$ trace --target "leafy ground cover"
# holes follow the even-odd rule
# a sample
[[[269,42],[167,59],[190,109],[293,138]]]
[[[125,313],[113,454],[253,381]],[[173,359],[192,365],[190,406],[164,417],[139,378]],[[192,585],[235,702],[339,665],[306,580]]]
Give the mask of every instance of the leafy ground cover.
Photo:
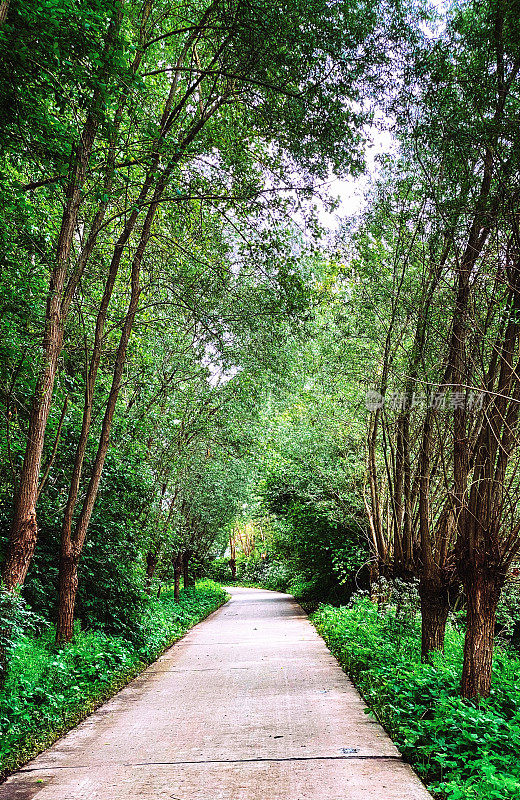
[[[72,727],[157,658],[165,648],[183,636],[186,631],[225,602],[227,595],[222,587],[211,581],[199,581],[195,587],[183,590],[178,603],[173,600],[173,590],[164,592],[160,599],[151,599],[140,623],[141,629],[132,641],[96,630],[77,632],[71,645],[57,650],[54,644],[54,631],[50,629],[41,636],[21,636],[11,654],[9,675],[0,696],[0,773],[4,776],[47,746],[60,735]]]
[[[413,766],[435,796],[455,800],[510,800],[520,797],[520,659],[506,648],[497,647],[491,696],[477,704],[466,703],[459,697],[463,636],[453,625],[448,626],[445,657],[439,656],[432,665],[420,664],[420,620],[418,616],[400,615],[391,607],[379,613],[377,606],[366,598],[355,598],[349,607],[321,606],[312,618],[317,629],[388,731],[405,757]]]

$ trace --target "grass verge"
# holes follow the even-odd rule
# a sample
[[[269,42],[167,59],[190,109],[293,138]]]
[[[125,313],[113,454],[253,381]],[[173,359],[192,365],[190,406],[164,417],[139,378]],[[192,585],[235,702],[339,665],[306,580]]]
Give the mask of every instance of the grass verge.
[[[448,626],[445,657],[439,656],[432,665],[420,664],[420,631],[418,618],[397,616],[394,608],[379,614],[376,606],[367,599],[356,599],[350,607],[321,606],[312,618],[315,626],[406,758],[414,767],[435,797],[453,800],[518,800],[520,792],[520,659],[506,648],[496,647],[493,687],[490,698],[475,704],[463,702],[459,696],[463,641],[461,633],[452,626]]]
[[[9,674],[4,688],[0,693],[0,775],[2,779],[43,750],[87,716],[159,657],[164,650],[178,640],[191,628],[223,604],[229,598],[222,587],[211,581],[201,581],[193,588],[183,590],[178,603],[173,600],[173,591],[164,591],[160,599],[150,603],[145,627],[147,634],[145,644],[138,645],[119,637],[111,636],[99,631],[86,631],[77,634],[69,646],[59,649],[54,647],[52,631],[39,638],[23,637],[12,654]]]

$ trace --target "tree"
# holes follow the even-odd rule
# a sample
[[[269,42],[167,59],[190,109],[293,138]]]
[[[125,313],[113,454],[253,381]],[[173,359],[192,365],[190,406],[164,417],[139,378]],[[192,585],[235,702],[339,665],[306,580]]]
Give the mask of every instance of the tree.
[[[281,14],[270,7],[245,5],[239,2],[223,7],[216,1],[203,10],[196,5],[189,9],[190,25],[186,26],[184,10],[169,6],[164,15],[155,16],[161,5],[116,5],[91,80],[91,92],[81,100],[83,129],[75,145],[69,173],[65,209],[56,243],[43,341],[43,365],[32,400],[30,430],[17,492],[12,529],[3,574],[7,586],[22,583],[35,548],[37,486],[56,373],[70,308],[81,279],[88,273],[101,248],[113,249],[100,304],[90,364],[83,427],[64,526],[62,561],[64,608],[71,603],[78,555],[84,541],[106,455],[111,425],[138,303],[143,258],[150,241],[158,211],[170,188],[174,191],[173,201],[178,202],[175,185],[194,157],[210,154],[218,138],[218,123],[231,133],[235,144],[222,143],[223,164],[234,149],[257,164],[257,155],[248,144],[252,133],[283,146],[261,149],[262,170],[269,166],[273,175],[290,164],[309,176],[326,174],[327,166],[357,165],[355,147],[362,119],[344,100],[356,98],[370,75],[368,58],[360,56],[381,33],[373,11],[364,15],[347,5],[333,8],[324,2],[311,10],[297,1]],[[99,447],[87,494],[73,532],[68,533],[75,508],[86,440],[90,431],[91,399],[96,378],[106,315],[127,247],[134,248],[130,268],[132,286]],[[311,14],[312,22],[302,40],[299,24]],[[356,52],[355,68],[347,67],[345,52]],[[119,163],[119,152],[130,143],[130,158]],[[147,116],[137,118],[134,110],[141,98]],[[333,115],[335,136],[331,137],[327,122]],[[126,53],[121,47],[119,30],[124,30]],[[100,157],[90,160],[95,148]],[[245,125],[246,137],[238,133]]]
[[[469,605],[462,691],[465,698],[489,694],[496,604],[508,569],[517,552],[515,512],[516,410],[516,367],[512,364],[516,287],[515,224],[510,203],[515,203],[518,166],[517,143],[509,137],[518,91],[517,21],[501,2],[480,5],[469,3],[453,9],[443,37],[428,46],[415,68],[414,98],[420,97],[419,114],[408,117],[401,133],[408,162],[419,166],[422,178],[413,182],[421,191],[412,228],[419,234],[425,257],[415,292],[417,309],[411,308],[401,288],[407,284],[393,280],[399,292],[392,301],[380,391],[385,394],[393,382],[399,389],[405,405],[389,426],[383,413],[383,455],[394,536],[392,544],[394,567],[412,554],[411,573],[420,576],[423,617],[423,657],[442,646],[450,592],[461,581]],[[429,388],[430,400],[415,431],[416,476],[410,479],[412,415],[410,393],[414,385]],[[387,219],[383,236],[397,262],[394,275],[410,276],[409,255],[401,255],[389,236],[394,221]],[[415,505],[420,536],[420,559],[414,556],[414,537],[401,536]],[[377,413],[370,432],[371,473],[375,472]],[[400,325],[411,316],[416,321],[413,341],[402,335]],[[373,517],[381,531],[378,513],[381,503],[371,477]],[[400,226],[398,244],[410,238],[405,227]],[[468,107],[476,110],[468,123]],[[399,351],[406,353],[403,366]]]

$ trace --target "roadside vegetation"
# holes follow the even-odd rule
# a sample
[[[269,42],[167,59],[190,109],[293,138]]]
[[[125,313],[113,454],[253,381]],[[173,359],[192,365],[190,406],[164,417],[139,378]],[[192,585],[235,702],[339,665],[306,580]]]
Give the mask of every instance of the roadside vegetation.
[[[0,775],[4,776],[48,746],[57,738],[80,721],[150,664],[169,646],[182,637],[193,625],[202,620],[226,601],[227,595],[221,587],[210,581],[199,581],[196,586],[181,591],[178,601],[173,598],[173,587],[164,591],[159,599],[149,600],[130,638],[108,634],[102,630],[77,630],[68,648],[55,648],[55,628],[22,606],[18,599],[16,613],[11,609],[9,620],[17,619],[16,629],[12,631],[13,640],[8,650],[10,666],[8,678],[0,691]],[[7,600],[4,595],[0,614],[4,611]]]
[[[517,755],[520,742],[519,688],[520,674],[520,656],[502,642],[496,650],[493,688],[489,697],[475,705],[469,705],[462,700],[458,691],[463,658],[464,630],[456,621],[448,623],[444,656],[437,655],[431,664],[421,662],[420,633],[417,596],[414,603],[410,596],[398,605],[381,599],[379,607],[366,597],[356,596],[348,607],[321,606],[312,619],[331,650],[352,678],[405,757],[415,768],[434,795],[459,800],[506,800],[520,794],[520,772]]]
[[[498,604],[493,679],[489,697],[470,703],[460,697],[460,682],[463,666],[467,612],[461,595],[448,617],[443,653],[438,652],[427,663],[421,657],[421,618],[418,582],[381,578],[369,587],[367,566],[359,550],[357,563],[342,561],[348,579],[342,584],[338,576],[332,594],[320,577],[321,569],[328,564],[328,549],[316,550],[306,567],[297,543],[305,544],[305,530],[293,529],[289,559],[283,534],[286,524],[271,516],[271,536],[264,521],[264,530],[248,541],[249,551],[246,557],[240,543],[254,528],[249,522],[240,533],[237,525],[236,577],[233,582],[229,557],[215,558],[209,569],[216,579],[225,582],[291,593],[310,614],[316,628],[407,760],[415,769],[434,796],[448,800],[513,800],[520,792],[520,773],[517,754],[520,743],[520,591],[515,579],[507,585]],[[351,588],[356,574],[358,583],[367,588]]]

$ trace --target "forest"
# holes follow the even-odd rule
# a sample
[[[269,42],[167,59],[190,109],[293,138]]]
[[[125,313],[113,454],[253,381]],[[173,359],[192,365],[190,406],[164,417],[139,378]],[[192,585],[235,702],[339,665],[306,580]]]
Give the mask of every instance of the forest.
[[[181,0],[3,0],[0,4],[0,567],[0,774],[6,775],[75,724],[226,599],[226,585],[256,586],[289,593],[299,601],[384,726],[433,794],[442,800],[504,800],[520,797],[520,4],[515,0]]]

